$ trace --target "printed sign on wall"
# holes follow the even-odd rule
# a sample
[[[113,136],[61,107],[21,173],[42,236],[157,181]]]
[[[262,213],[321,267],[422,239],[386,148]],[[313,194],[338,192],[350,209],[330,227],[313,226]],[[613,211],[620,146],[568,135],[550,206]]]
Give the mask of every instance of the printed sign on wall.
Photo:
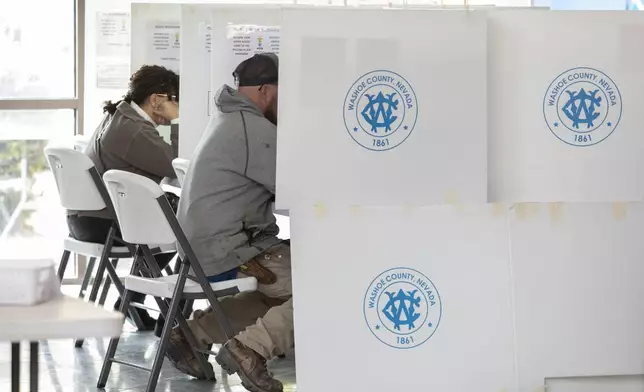
[[[238,64],[258,53],[274,53],[279,55],[280,47],[280,28],[277,26],[239,25],[231,24],[226,27],[226,35],[228,46],[225,52],[228,59],[228,65],[227,69],[234,70]]]
[[[180,22],[152,22],[149,26],[149,45],[148,45],[150,64],[163,66],[179,74],[180,64]]]

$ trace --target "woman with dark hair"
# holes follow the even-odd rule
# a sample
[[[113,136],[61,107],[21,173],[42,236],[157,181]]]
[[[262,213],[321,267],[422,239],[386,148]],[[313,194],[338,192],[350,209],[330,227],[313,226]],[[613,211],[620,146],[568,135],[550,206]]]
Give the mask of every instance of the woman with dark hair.
[[[159,182],[165,177],[177,178],[172,166],[172,160],[177,157],[178,147],[179,76],[172,71],[160,66],[143,66],[131,77],[127,94],[118,103],[106,102],[103,109],[105,115],[92,137],[85,153],[91,158],[100,174],[113,169],[129,171]],[[81,241],[101,243],[105,243],[112,221],[105,210],[101,211],[68,211],[67,222],[72,237]],[[171,144],[166,143],[155,128],[159,125],[171,125]],[[137,309],[147,330],[154,329],[155,321],[145,310]],[[176,253],[165,253],[154,256],[162,270],[168,264]],[[145,295],[134,295],[133,301],[143,303]],[[115,306],[119,305],[120,299]]]

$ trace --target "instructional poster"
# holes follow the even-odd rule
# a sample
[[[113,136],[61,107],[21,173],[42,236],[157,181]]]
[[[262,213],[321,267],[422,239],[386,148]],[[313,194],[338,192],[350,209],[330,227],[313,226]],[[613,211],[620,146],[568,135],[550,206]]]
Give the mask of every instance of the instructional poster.
[[[130,74],[130,39],[131,35],[130,14],[126,12],[98,12],[97,17],[96,48],[97,88],[122,88],[127,87]]]
[[[150,64],[163,66],[175,72],[179,73],[180,63],[180,22],[166,21],[164,22],[152,22],[149,26],[149,33],[148,58]]]
[[[240,25],[231,25],[227,25],[227,36],[228,48],[227,53],[229,57],[229,69],[235,69],[238,64],[248,58],[258,53],[274,53],[279,55],[280,43],[280,28],[276,26]]]

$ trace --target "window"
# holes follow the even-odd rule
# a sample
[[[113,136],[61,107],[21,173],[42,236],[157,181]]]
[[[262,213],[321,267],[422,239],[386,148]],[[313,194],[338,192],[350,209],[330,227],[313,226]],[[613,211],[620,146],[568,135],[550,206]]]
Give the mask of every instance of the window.
[[[64,212],[60,206],[57,190],[42,150],[49,141],[65,136],[74,130],[75,124],[74,110],[48,110],[38,111],[18,110],[16,111],[0,111],[0,238],[2,257],[33,258],[49,258],[62,254],[61,239],[68,234],[63,218]]]
[[[62,253],[62,239],[68,235],[65,219],[65,212],[60,205],[57,188],[42,150],[51,141],[70,139],[77,133],[77,119],[82,113],[77,94],[77,62],[76,11],[84,12],[84,0],[31,0],[27,2],[0,0],[0,51],[3,55],[0,59],[0,258],[45,258],[59,260]],[[65,277],[75,277],[75,268],[69,268]],[[83,22],[78,27],[83,28]]]
[[[75,95],[74,67],[75,63],[74,38],[74,0],[38,0],[22,1],[0,0],[1,11],[0,16],[0,52],[2,56],[0,63],[0,98],[69,98]]]

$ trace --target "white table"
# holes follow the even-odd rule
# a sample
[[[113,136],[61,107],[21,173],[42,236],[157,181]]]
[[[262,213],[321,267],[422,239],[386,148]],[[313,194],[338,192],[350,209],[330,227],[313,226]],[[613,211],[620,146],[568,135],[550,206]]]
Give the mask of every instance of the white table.
[[[12,392],[18,392],[20,387],[20,341],[30,341],[30,390],[34,392],[38,390],[38,340],[99,337],[117,337],[121,334],[123,323],[123,314],[109,311],[78,299],[65,296],[59,298],[39,305],[26,307],[8,306],[0,306],[0,341],[12,341]]]

